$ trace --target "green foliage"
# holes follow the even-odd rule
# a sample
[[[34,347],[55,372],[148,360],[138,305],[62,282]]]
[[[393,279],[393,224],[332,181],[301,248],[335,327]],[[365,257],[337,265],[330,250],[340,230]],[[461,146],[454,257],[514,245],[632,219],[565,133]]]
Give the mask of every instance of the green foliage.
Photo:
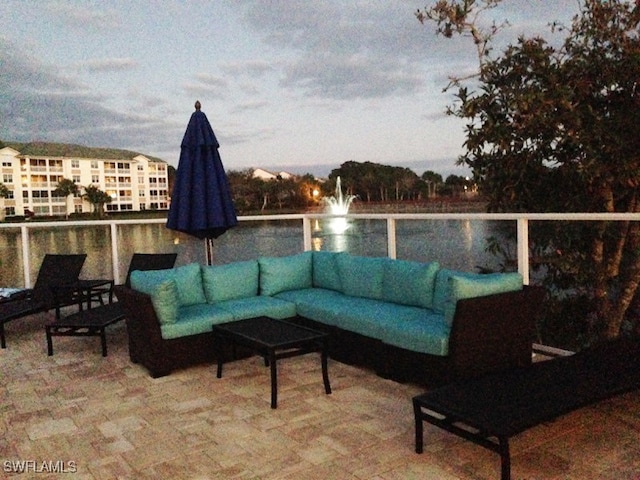
[[[466,121],[466,152],[458,161],[471,167],[491,211],[598,212],[640,212],[640,136],[636,133],[640,120],[640,4],[619,0],[586,0],[570,27],[554,25],[554,29],[567,35],[561,46],[554,47],[541,38],[521,38],[492,59],[489,46],[497,28],[494,24],[488,31],[479,31],[478,14],[495,6],[500,0],[460,1],[440,1],[417,17],[422,21],[434,20],[440,33],[448,37],[454,34],[468,35],[473,39],[479,54],[478,86],[472,89],[457,78],[457,103],[450,108],[450,113]],[[640,228],[637,222],[593,222],[549,224],[536,228],[531,236],[535,256],[553,288],[564,291],[568,288],[591,310],[576,322],[586,322],[590,336],[617,336],[626,322],[639,323],[626,315],[640,281]]]
[[[10,191],[8,187],[2,183],[0,183],[0,198],[6,198],[9,194]]]
[[[102,217],[104,214],[104,204],[111,203],[112,199],[107,193],[101,190],[95,185],[90,185],[85,188],[85,193],[81,196],[93,205],[94,212],[98,217]]]

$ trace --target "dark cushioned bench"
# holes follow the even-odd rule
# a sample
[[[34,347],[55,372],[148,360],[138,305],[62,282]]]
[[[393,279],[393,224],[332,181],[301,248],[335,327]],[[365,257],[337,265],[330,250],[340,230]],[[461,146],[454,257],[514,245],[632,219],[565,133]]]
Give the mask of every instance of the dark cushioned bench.
[[[415,417],[415,449],[418,454],[423,452],[423,420],[500,454],[502,480],[510,480],[510,463],[509,440],[512,436],[577,409],[640,387],[640,338],[622,338],[591,347],[570,356],[534,363],[530,367],[515,369],[470,380],[451,384],[414,397],[413,402]]]

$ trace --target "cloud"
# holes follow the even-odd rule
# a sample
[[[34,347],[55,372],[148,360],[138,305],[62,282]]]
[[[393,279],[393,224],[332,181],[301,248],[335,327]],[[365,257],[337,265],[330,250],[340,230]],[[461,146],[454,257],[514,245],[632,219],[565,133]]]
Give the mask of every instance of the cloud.
[[[261,2],[255,2],[245,13],[245,19],[252,28],[263,35],[264,41],[285,53],[280,54],[283,76],[281,86],[299,89],[306,95],[344,100],[358,98],[376,98],[417,93],[424,85],[424,63],[421,40],[421,26],[413,16],[411,8],[403,2],[370,2],[338,5],[330,2],[287,1],[272,1],[267,6]],[[401,15],[390,14],[389,9],[399,11]]]
[[[78,67],[87,69],[92,72],[119,71],[130,70],[135,68],[139,65],[134,59],[121,57],[123,58],[108,58],[89,60],[78,64]]]
[[[74,5],[64,2],[52,2],[44,5],[47,10],[58,18],[62,22],[69,26],[84,29],[90,28],[97,29],[110,29],[119,26],[120,22],[119,16],[114,10],[103,10],[83,5]]]
[[[0,139],[7,141],[50,141],[119,148],[128,148],[139,143],[142,137],[151,142],[162,142],[163,138],[177,138],[176,126],[164,121],[155,121],[137,113],[121,113],[102,106],[100,102],[108,99],[97,95],[86,86],[60,76],[57,71],[28,57],[13,45],[0,37],[0,86],[0,119]]]

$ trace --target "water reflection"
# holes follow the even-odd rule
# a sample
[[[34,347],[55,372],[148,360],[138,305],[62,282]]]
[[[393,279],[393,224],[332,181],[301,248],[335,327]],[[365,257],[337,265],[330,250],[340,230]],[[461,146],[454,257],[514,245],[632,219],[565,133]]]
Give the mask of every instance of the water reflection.
[[[117,238],[119,255],[118,278],[114,275],[111,257],[112,244],[109,225],[48,228],[35,228],[30,231],[30,276],[34,282],[45,253],[87,253],[87,260],[82,272],[83,278],[113,278],[122,282],[133,253],[165,253],[174,252],[178,254],[176,266],[194,262],[206,264],[206,254],[204,242],[188,235],[169,230],[161,223],[118,225]],[[442,220],[398,220],[396,224],[397,258],[418,261],[438,261],[443,267],[474,272],[480,266],[491,269],[497,269],[501,260],[485,252],[486,239],[492,236],[505,239],[509,229],[500,221],[446,219]],[[297,220],[242,222],[213,242],[213,264],[220,264],[253,259],[263,256],[284,256],[301,252],[304,248],[302,222]],[[348,228],[339,234],[331,228],[330,219],[317,219],[312,225],[312,249],[318,250],[350,253],[356,255],[387,256],[387,228],[385,219],[345,219]],[[20,228],[0,229],[0,286],[25,286],[22,269]],[[511,240],[512,251],[516,244]]]

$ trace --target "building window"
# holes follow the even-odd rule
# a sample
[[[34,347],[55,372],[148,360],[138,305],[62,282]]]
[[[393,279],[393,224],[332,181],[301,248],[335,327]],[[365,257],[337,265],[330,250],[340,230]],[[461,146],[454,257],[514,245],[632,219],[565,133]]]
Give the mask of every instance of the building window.
[[[91,160],[91,168],[93,169],[97,169],[99,168],[98,161],[94,160]]]
[[[7,161],[3,161],[2,164],[3,167],[12,167],[12,162]]]
[[[140,171],[144,171],[144,165],[139,165],[141,164],[137,165],[137,170]]]
[[[8,190],[7,192],[6,199],[14,199],[14,191],[12,190]]]
[[[81,179],[80,175],[73,175],[72,178],[73,182],[78,183],[80,183]]]
[[[5,207],[5,215],[8,216],[15,216],[15,207]]]
[[[98,175],[92,175],[91,178],[91,183],[95,184],[99,184],[100,180],[100,176]]]
[[[75,159],[73,160],[71,160],[71,164],[72,168],[80,168],[80,164],[79,160]]]
[[[3,183],[8,184],[12,184],[13,182],[13,175],[11,174],[3,174]]]

